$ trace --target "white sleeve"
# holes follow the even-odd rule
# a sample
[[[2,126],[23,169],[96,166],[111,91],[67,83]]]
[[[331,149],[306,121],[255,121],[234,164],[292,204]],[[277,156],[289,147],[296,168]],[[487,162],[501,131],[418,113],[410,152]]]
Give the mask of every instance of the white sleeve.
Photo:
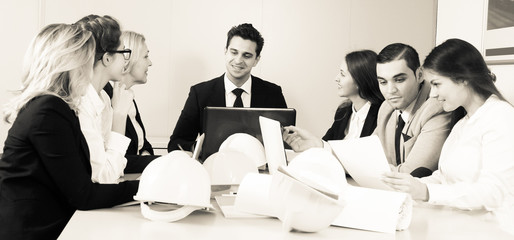
[[[429,202],[433,204],[451,206],[462,209],[478,209],[483,208],[490,210],[497,208],[503,205],[505,200],[511,198],[507,195],[514,193],[514,127],[512,121],[506,124],[500,124],[494,123],[495,126],[486,131],[481,140],[481,148],[480,150],[482,159],[480,171],[478,173],[478,179],[473,182],[463,181],[453,184],[447,184],[427,183],[427,187],[429,192]]]
[[[92,169],[92,174],[91,178],[93,182],[104,183],[118,183],[119,178],[123,176],[123,172],[127,162],[124,156],[127,148],[130,143],[130,139],[120,134],[112,132],[106,136],[109,136],[108,139],[104,139],[101,127],[101,124],[96,123],[93,116],[89,115],[86,111],[79,111],[79,114],[78,114],[82,132],[87,142],[90,155],[90,161]]]

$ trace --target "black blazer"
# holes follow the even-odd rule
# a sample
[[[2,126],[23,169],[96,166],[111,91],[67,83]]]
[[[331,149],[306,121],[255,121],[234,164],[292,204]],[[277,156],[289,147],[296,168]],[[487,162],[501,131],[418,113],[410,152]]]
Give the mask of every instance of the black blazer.
[[[0,163],[0,239],[56,239],[59,235],[73,214],[76,209],[85,210],[110,207],[133,200],[138,188],[139,181],[128,181],[117,184],[96,184],[91,181],[91,170],[88,147],[85,139],[80,129],[79,121],[75,114],[64,101],[57,97],[49,95],[33,98],[19,113],[8,133]]]
[[[190,88],[190,92],[172,135],[168,144],[168,151],[179,150],[179,145],[186,150],[191,150],[193,144],[196,139],[197,135],[203,133],[203,111],[206,106],[226,107],[225,98],[224,75],[195,85]],[[262,108],[288,108],[280,86],[253,76],[252,77],[251,102],[251,107]]]
[[[152,146],[146,138],[146,132],[135,100],[133,100],[136,110],[136,114],[135,118],[141,127],[143,131],[143,136],[144,142],[143,146],[138,153],[138,138],[137,133],[132,122],[128,116],[127,117],[126,125],[125,136],[131,139],[131,141],[126,152],[126,155],[140,155],[144,150],[148,151],[152,155],[154,155],[154,151]],[[112,100],[113,92],[113,88],[109,82],[103,89],[109,96]]]
[[[332,126],[327,131],[325,135],[322,139],[326,141],[331,140],[340,140],[344,138],[345,134],[344,132],[349,122],[350,117],[352,113],[352,105],[351,104],[337,109]],[[362,131],[360,137],[370,136],[373,132],[377,125],[377,117],[380,104],[371,104],[370,109],[366,117]]]

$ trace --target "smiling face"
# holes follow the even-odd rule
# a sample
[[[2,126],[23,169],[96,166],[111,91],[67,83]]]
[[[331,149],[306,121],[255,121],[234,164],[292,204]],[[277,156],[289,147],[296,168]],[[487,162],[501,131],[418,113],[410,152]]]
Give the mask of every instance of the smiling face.
[[[147,46],[146,43],[143,43],[140,49],[140,53],[137,55],[141,57],[135,61],[130,72],[134,79],[134,83],[137,84],[143,84],[147,82],[148,70],[151,65],[152,67],[152,62],[149,57],[149,51]]]
[[[256,43],[250,40],[246,40],[238,36],[234,36],[230,41],[229,45],[225,51],[225,57],[227,73],[228,78],[237,86],[244,84],[249,77],[251,73],[252,68],[256,66],[260,58],[256,53]]]
[[[389,62],[377,64],[377,76],[380,90],[386,101],[395,109],[404,110],[415,100],[419,90],[419,86],[423,79],[417,78],[415,73],[408,67],[406,62],[404,59],[400,59]]]
[[[337,75],[335,80],[337,84],[338,88],[337,92],[338,96],[343,97],[348,97],[356,95],[358,95],[358,87],[353,78],[348,70],[347,64],[345,60],[343,60],[340,66],[339,74]]]
[[[431,90],[430,96],[435,98],[442,103],[444,110],[448,112],[452,111],[463,105],[468,101],[469,91],[466,82],[455,82],[449,78],[439,75],[433,71],[425,70],[423,74],[426,80],[432,85]]]

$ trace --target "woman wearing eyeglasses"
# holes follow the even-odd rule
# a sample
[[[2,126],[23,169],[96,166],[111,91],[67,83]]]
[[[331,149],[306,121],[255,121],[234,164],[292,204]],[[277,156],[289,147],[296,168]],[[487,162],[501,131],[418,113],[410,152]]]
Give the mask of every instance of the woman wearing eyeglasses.
[[[90,160],[92,169],[91,181],[101,183],[117,183],[124,174],[124,170],[127,164],[127,160],[124,156],[130,142],[129,138],[125,137],[126,117],[133,99],[133,94],[131,90],[126,90],[124,85],[118,83],[124,74],[124,67],[130,58],[131,50],[125,48],[120,39],[121,33],[120,26],[116,20],[109,16],[88,15],[75,23],[92,33],[96,43],[96,49],[93,70],[93,76],[85,94],[81,99],[79,107],[79,117],[81,128],[89,147]],[[102,90],[110,80],[115,82],[111,108],[111,101],[106,92]]]
[[[149,57],[149,51],[146,43],[145,37],[141,34],[130,31],[124,31],[121,36],[122,41],[126,48],[132,49],[132,55],[126,66],[127,74],[124,75],[120,83],[125,85],[128,90],[133,86],[139,84],[144,84],[147,82],[148,68],[153,64]],[[126,125],[125,136],[132,139],[126,152],[126,157],[129,158],[135,155],[155,155],[152,146],[146,138],[146,133],[135,99],[130,107],[126,121]],[[113,87],[111,84],[107,84],[104,89],[111,98],[113,95]]]

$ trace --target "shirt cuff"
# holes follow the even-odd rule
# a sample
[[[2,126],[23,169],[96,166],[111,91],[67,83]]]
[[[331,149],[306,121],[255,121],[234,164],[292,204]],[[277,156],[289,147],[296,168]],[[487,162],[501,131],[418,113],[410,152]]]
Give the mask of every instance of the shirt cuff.
[[[439,205],[440,205],[443,200],[441,197],[442,195],[443,197],[445,196],[443,188],[445,187],[440,184],[426,183],[426,186],[428,190],[428,201],[430,204]]]
[[[112,150],[118,152],[123,156],[124,156],[131,141],[131,139],[119,133],[115,132],[110,132],[109,138],[106,144],[106,146],[108,150]]]

